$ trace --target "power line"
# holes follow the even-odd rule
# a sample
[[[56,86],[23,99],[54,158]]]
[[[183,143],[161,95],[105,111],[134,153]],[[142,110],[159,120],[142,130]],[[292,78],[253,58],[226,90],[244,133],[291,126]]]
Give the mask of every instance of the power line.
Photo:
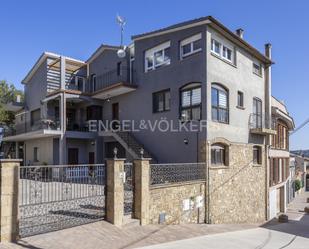
[[[299,126],[290,133],[290,135],[292,135],[301,129],[309,123],[309,118],[306,120]]]

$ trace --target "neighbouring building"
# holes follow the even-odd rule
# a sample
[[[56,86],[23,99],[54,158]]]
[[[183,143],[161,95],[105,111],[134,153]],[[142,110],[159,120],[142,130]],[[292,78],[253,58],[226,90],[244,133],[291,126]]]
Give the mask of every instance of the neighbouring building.
[[[132,43],[126,49],[126,55],[121,59],[116,52],[121,48],[116,46],[102,45],[93,53],[87,61],[83,61],[47,52],[43,53],[23,81],[25,88],[25,102],[24,109],[16,115],[16,134],[3,138],[16,144],[24,149],[15,153],[18,158],[22,152],[25,165],[48,164],[85,164],[102,163],[107,158],[113,157],[114,147],[118,148],[118,156],[130,160],[139,156],[140,149],[144,147],[144,155],[160,163],[206,162],[208,170],[208,185],[206,197],[208,221],[213,223],[252,222],[264,221],[268,216],[268,190],[270,182],[267,178],[268,154],[278,152],[281,169],[288,159],[287,141],[284,148],[272,148],[269,153],[270,136],[276,134],[276,128],[272,126],[272,117],[287,123],[286,132],[292,128],[284,106],[271,97],[271,44],[265,44],[265,53],[260,52],[245,41],[243,29],[233,32],[212,17],[208,16],[132,37]],[[89,131],[90,120],[116,121],[131,120],[138,122],[142,120],[154,121],[163,119],[169,120],[178,125],[179,120],[186,126],[201,120],[207,120],[207,127],[200,131],[161,132],[156,130],[145,129],[135,132]],[[280,171],[281,175],[276,178],[275,184],[285,182],[288,176]],[[288,132],[283,139],[280,127],[280,144],[287,140]]]
[[[304,191],[309,191],[309,158],[303,155],[304,154],[300,154],[292,153],[291,151],[290,155],[291,159],[291,164],[293,164],[295,168],[294,176],[295,180],[298,179],[301,183],[301,187],[300,191],[306,190]]]
[[[291,179],[290,170],[290,163],[289,140],[289,132],[294,129],[294,123],[293,119],[289,114],[286,107],[283,102],[278,101],[276,98],[272,97],[271,105],[272,107],[272,124],[275,130],[276,130],[276,134],[271,135],[271,141],[269,155],[270,164],[269,165],[269,202],[270,218],[276,217],[279,213],[283,213],[286,211],[287,205],[290,199],[290,189],[293,188],[293,179]]]

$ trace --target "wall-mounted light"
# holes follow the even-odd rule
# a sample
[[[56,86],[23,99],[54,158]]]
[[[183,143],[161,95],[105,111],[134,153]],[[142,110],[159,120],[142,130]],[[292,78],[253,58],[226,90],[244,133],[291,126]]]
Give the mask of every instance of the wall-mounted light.
[[[188,145],[189,142],[187,138],[186,137],[183,141],[185,145]]]

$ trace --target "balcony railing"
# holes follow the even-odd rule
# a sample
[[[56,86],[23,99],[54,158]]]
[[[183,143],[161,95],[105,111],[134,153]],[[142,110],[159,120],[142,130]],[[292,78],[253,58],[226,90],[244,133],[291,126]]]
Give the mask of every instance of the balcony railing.
[[[120,67],[120,68],[112,70],[97,76],[94,84],[93,79],[89,78],[89,83],[86,89],[87,92],[95,92],[118,83],[124,83],[131,84],[133,81],[133,74],[128,67]]]
[[[41,119],[34,122],[25,122],[18,124],[16,124],[10,127],[5,127],[4,130],[4,137],[12,136],[21,134],[34,131],[45,129],[46,130],[60,130],[60,122],[55,120],[49,119]]]
[[[255,113],[251,113],[249,119],[249,129],[252,131],[259,133],[272,133],[273,130],[275,133],[275,126],[276,128],[275,120],[264,115]],[[267,132],[268,131],[270,132]]]

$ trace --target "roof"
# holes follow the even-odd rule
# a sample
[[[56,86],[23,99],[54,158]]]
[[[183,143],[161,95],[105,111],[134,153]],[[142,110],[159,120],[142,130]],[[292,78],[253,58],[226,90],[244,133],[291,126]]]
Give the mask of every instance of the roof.
[[[86,62],[86,63],[90,63],[94,60],[105,50],[117,50],[121,48],[120,46],[106,45],[108,44],[101,44],[101,45],[89,58]]]
[[[47,58],[60,59],[61,56],[62,58],[62,55],[57,54],[49,52],[43,52],[42,54],[31,69],[26,76],[22,81],[23,84],[25,84],[29,82],[29,81],[38,69]],[[74,63],[82,64],[86,64],[84,63],[86,62],[79,60],[69,57],[65,56],[66,60],[70,61]]]
[[[272,97],[271,100],[272,114],[274,115],[278,115],[287,122],[288,126],[289,126],[290,130],[294,130],[295,129],[295,125],[294,120],[290,115],[287,109],[285,104],[281,101],[280,101],[273,96],[270,97]]]
[[[165,33],[173,32],[178,30],[181,29],[187,28],[204,24],[208,24],[213,26],[216,29],[226,33],[233,39],[237,41],[242,47],[262,61],[267,64],[272,64],[273,62],[267,57],[236,34],[230,30],[212,16],[204,16],[206,17],[202,17],[183,22],[169,26],[164,28],[149,32],[137,35],[132,36],[133,41],[134,40],[138,40],[147,38]]]

